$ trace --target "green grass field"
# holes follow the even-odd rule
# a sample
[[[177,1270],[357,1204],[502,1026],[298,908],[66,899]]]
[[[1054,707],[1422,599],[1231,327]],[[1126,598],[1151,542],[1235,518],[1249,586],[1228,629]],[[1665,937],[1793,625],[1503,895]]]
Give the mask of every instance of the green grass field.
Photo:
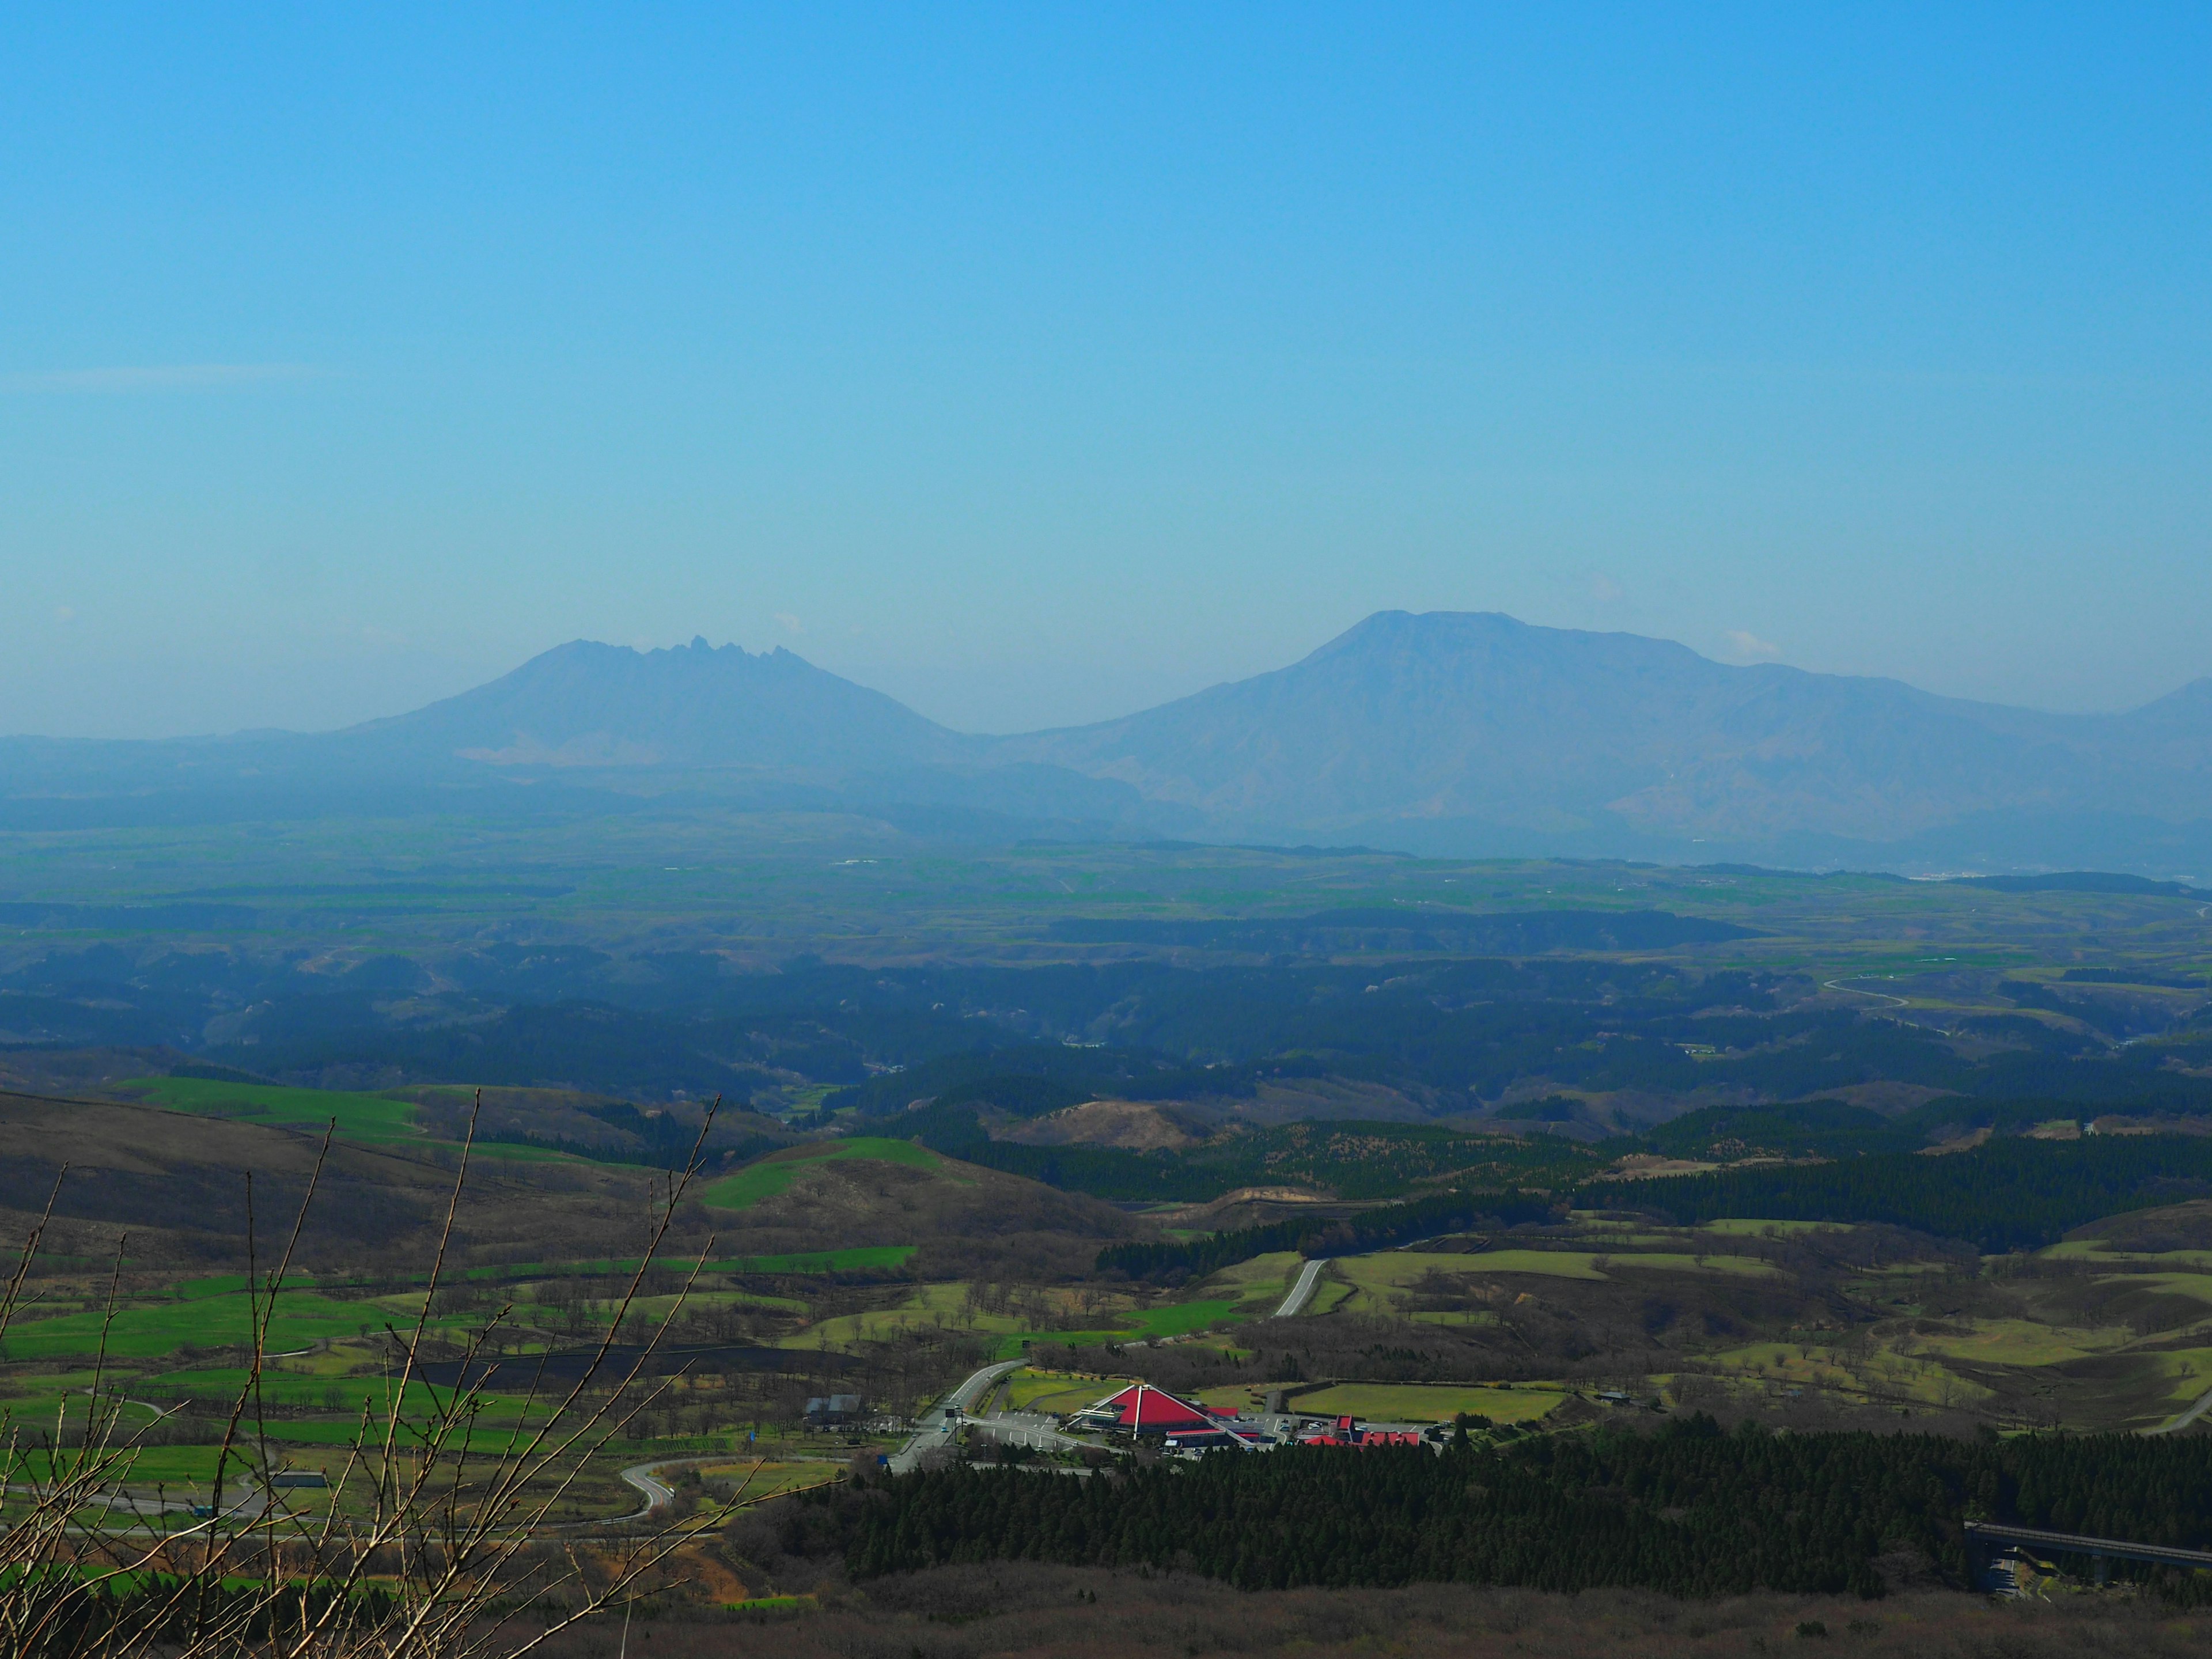
[[[703,1465],[698,1472],[705,1478],[728,1482],[748,1497],[761,1498],[800,1488],[820,1486],[838,1479],[843,1472],[841,1462],[822,1459],[756,1462],[746,1460],[730,1461],[726,1458]],[[762,1598],[755,1606],[770,1599],[790,1600],[794,1598]]]
[[[947,1161],[912,1142],[878,1137],[858,1137],[848,1139],[815,1143],[776,1152],[701,1189],[699,1195],[707,1206],[738,1212],[785,1191],[803,1170],[817,1164],[849,1159],[888,1162],[935,1173],[944,1169]]]
[[[1161,1306],[1131,1314],[1120,1328],[1130,1339],[1154,1339],[1182,1335],[1204,1329],[1220,1319],[1245,1316],[1248,1310],[1242,1301],[1211,1299]]]
[[[106,1352],[120,1358],[156,1358],[190,1346],[210,1348],[243,1345],[250,1339],[249,1307],[245,1295],[209,1297],[189,1303],[125,1308],[118,1311],[107,1330]],[[286,1291],[269,1328],[270,1347],[276,1352],[307,1346],[321,1340],[356,1336],[363,1324],[374,1330],[392,1316],[374,1304],[337,1301],[308,1292]],[[11,1361],[99,1352],[105,1315],[82,1313],[14,1324],[0,1344],[0,1358]]]
[[[416,1108],[412,1103],[367,1094],[220,1081],[204,1079],[165,1077],[136,1079],[120,1085],[166,1109],[237,1119],[262,1125],[320,1131],[335,1117],[339,1138],[362,1143],[381,1144],[423,1139],[413,1121]]]
[[[213,1478],[220,1447],[211,1443],[146,1447],[134,1453],[123,1484],[134,1492],[147,1492],[164,1484],[182,1488],[204,1487]],[[22,1455],[29,1468],[41,1478],[49,1476],[51,1467],[46,1452],[31,1449]],[[242,1477],[246,1468],[234,1450],[227,1480]]]
[[[1008,1380],[1007,1401],[1012,1409],[1066,1413],[1081,1409],[1126,1386],[1130,1379],[1102,1376],[1090,1374],[1024,1370],[1012,1374]]]
[[[1977,1318],[1947,1322],[1966,1327],[1963,1333],[1913,1336],[1899,1343],[1899,1352],[1995,1364],[2034,1366],[2060,1364],[2125,1346],[2134,1335],[2126,1327],[2079,1328],[2051,1326],[2030,1320]]]
[[[122,1359],[156,1358],[190,1346],[207,1349],[243,1346],[250,1340],[251,1314],[248,1297],[235,1292],[207,1296],[186,1302],[159,1303],[120,1308],[112,1316],[89,1311],[15,1323],[0,1342],[0,1362],[94,1354],[101,1351],[103,1327],[107,1355]],[[391,1323],[404,1329],[413,1324],[421,1295],[404,1296],[349,1302],[289,1288],[280,1296],[267,1335],[270,1352],[280,1354],[325,1340],[351,1338]],[[458,1313],[436,1316],[430,1323],[442,1328],[466,1327],[475,1316]]]
[[[264,1370],[260,1381],[261,1395],[271,1404],[317,1407],[356,1414],[365,1407],[380,1415],[386,1411],[392,1391],[384,1378],[303,1376],[274,1368]],[[248,1380],[248,1373],[240,1367],[204,1367],[164,1373],[146,1379],[160,1390],[176,1389],[199,1397],[221,1400],[234,1398]],[[452,1390],[411,1381],[406,1387],[404,1415],[423,1416],[452,1397]],[[489,1412],[519,1408],[520,1401],[507,1395],[477,1395]]]
[[[1211,1275],[1201,1287],[1207,1295],[1232,1297],[1246,1317],[1259,1317],[1272,1310],[1287,1291],[1304,1261],[1297,1252],[1276,1252],[1256,1257]]]
[[[888,1341],[909,1329],[936,1326],[972,1329],[981,1334],[1003,1336],[1023,1331],[1023,1322],[1009,1315],[988,1314],[968,1306],[969,1285],[963,1282],[920,1285],[896,1307],[836,1316],[816,1323],[785,1340],[780,1346],[797,1349],[836,1348],[854,1341]]]

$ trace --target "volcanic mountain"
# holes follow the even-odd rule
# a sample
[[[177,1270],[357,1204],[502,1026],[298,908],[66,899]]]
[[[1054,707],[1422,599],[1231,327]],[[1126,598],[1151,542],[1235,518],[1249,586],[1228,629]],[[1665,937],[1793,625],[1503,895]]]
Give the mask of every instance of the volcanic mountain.
[[[702,788],[839,811],[921,806],[1021,830],[1344,844],[1458,854],[1568,853],[1924,867],[2101,866],[2168,874],[2212,870],[2212,678],[2124,714],[2062,715],[1937,696],[1898,681],[1722,665],[1662,639],[1534,627],[1495,613],[1379,612],[1294,664],[1113,721],[998,739],[960,734],[782,649],[758,655],[705,642],[649,653],[580,641],[544,653],[496,681],[409,714],[336,732],[133,744],[0,741],[0,817],[38,820],[37,803],[167,800],[279,791],[292,803],[402,785],[501,795],[491,785],[529,781],[578,791]]]

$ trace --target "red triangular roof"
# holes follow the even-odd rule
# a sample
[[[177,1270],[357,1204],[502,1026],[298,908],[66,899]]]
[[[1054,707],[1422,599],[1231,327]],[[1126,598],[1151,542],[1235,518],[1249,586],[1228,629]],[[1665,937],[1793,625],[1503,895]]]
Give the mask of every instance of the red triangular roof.
[[[1139,1382],[1098,1403],[1094,1411],[1112,1408],[1117,1412],[1119,1425],[1133,1432],[1214,1426],[1213,1419],[1206,1412],[1147,1383]]]

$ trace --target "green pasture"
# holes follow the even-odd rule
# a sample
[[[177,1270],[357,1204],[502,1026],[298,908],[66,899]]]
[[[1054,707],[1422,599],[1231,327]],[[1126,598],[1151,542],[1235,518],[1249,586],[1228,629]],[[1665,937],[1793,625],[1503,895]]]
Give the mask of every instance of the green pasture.
[[[1296,1252],[1275,1252],[1249,1260],[1209,1276],[1200,1288],[1213,1294],[1232,1296],[1247,1316],[1258,1316],[1271,1310],[1288,1291],[1304,1260]]]
[[[2133,1340],[2134,1332],[2124,1327],[2083,1328],[2052,1326],[2025,1319],[1977,1318],[1946,1322],[1964,1328],[1958,1332],[1902,1338],[1894,1345],[1900,1352],[1992,1364],[2034,1366],[2060,1364],[2124,1346]]]
[[[2037,1254],[2046,1258],[2114,1265],[2122,1268],[2139,1271],[2158,1269],[2201,1273],[2212,1268],[2212,1251],[2185,1249],[2157,1252],[2124,1252],[2112,1250],[2104,1241],[2065,1241],[2046,1248]]]
[[[660,1323],[679,1310],[688,1313],[737,1307],[766,1307],[804,1314],[809,1304],[798,1298],[781,1297],[735,1290],[694,1289],[688,1295],[681,1292],[634,1297],[628,1304],[629,1316],[640,1318],[648,1323]],[[611,1319],[617,1303],[610,1301],[595,1305],[602,1324]]]
[[[2212,1349],[2200,1347],[2166,1351],[2135,1356],[2151,1370],[2160,1383],[2168,1391],[2166,1403],[2177,1415],[2212,1389]]]
[[[472,1143],[471,1158],[511,1161],[550,1163],[555,1162],[590,1164],[598,1161],[573,1152],[520,1143],[478,1139]]]
[[[120,1085],[166,1109],[202,1115],[238,1119],[267,1126],[320,1130],[336,1118],[338,1137],[356,1142],[378,1143],[420,1140],[422,1133],[413,1123],[416,1108],[412,1103],[368,1094],[185,1078],[165,1077],[133,1079]]]
[[[1026,1368],[1012,1374],[1006,1383],[1009,1409],[1065,1413],[1082,1409],[1109,1395],[1128,1382],[1129,1379],[1102,1376],[1090,1374],[1039,1370]]]
[[[2138,1275],[2117,1275],[2113,1277],[2136,1279],[2145,1286],[2188,1297],[2203,1303],[2212,1304],[2212,1274],[2185,1272],[2160,1272]]]
[[[1360,1293],[1355,1286],[1342,1280],[1324,1277],[1317,1285],[1305,1311],[1310,1316],[1326,1314],[1350,1302]]]
[[[743,1274],[811,1274],[848,1272],[896,1271],[903,1267],[919,1247],[913,1245],[886,1245],[851,1248],[827,1252],[738,1258],[728,1261],[709,1264],[709,1270]]]
[[[86,1425],[90,1397],[83,1393],[63,1393],[50,1389],[0,1397],[0,1443],[19,1432],[38,1440],[53,1432],[58,1416],[71,1431]],[[144,1401],[125,1400],[113,1419],[118,1434],[126,1437],[157,1419],[162,1408]]]
[[[365,1407],[380,1417],[387,1409],[392,1393],[391,1381],[384,1378],[325,1377],[300,1375],[267,1368],[259,1379],[261,1397],[272,1405],[316,1407],[356,1415]],[[249,1374],[243,1367],[202,1367],[155,1375],[145,1379],[149,1392],[174,1390],[199,1398],[222,1400],[234,1399],[248,1381]],[[402,1401],[404,1416],[422,1417],[451,1401],[453,1390],[410,1380]],[[519,1409],[520,1401],[508,1396],[486,1394],[477,1396],[489,1412]]]
[[[1150,1340],[1183,1335],[1203,1330],[1218,1320],[1246,1316],[1243,1301],[1213,1299],[1171,1304],[1133,1312],[1120,1325],[1127,1340]]]
[[[143,1447],[129,1455],[126,1471],[118,1476],[118,1484],[125,1484],[131,1492],[146,1492],[164,1484],[182,1488],[205,1487],[212,1480],[220,1449],[216,1443]],[[21,1458],[38,1480],[52,1480],[52,1454],[36,1449],[22,1452]],[[235,1446],[226,1468],[226,1481],[242,1478],[247,1471]]]
[[[726,1457],[699,1468],[702,1478],[728,1482],[732,1489],[748,1498],[763,1498],[797,1489],[823,1485],[841,1476],[843,1465],[833,1461],[810,1459],[766,1461],[730,1461]],[[793,1600],[797,1598],[764,1598],[749,1605],[761,1605],[769,1600]]]
[[[1184,1336],[1205,1329],[1218,1321],[1249,1316],[1245,1303],[1224,1297],[1166,1304],[1144,1310],[1100,1310],[1091,1316],[1097,1328],[1066,1329],[1065,1322],[1041,1326],[1023,1316],[988,1312],[969,1304],[967,1281],[920,1285],[896,1306],[829,1318],[787,1337],[780,1346],[799,1349],[840,1348],[854,1342],[891,1340],[918,1328],[938,1328],[965,1330],[999,1339],[994,1349],[998,1358],[1017,1358],[1030,1341],[1047,1341],[1081,1346]]]
[[[797,1349],[838,1348],[856,1341],[888,1341],[916,1328],[934,1328],[967,1329],[994,1335],[1009,1335],[1024,1331],[1025,1322],[1010,1315],[992,1314],[967,1306],[969,1286],[964,1281],[920,1285],[897,1306],[828,1318],[787,1338],[779,1346]]]
[[[0,1362],[94,1354],[104,1349],[112,1358],[157,1358],[189,1346],[209,1348],[243,1346],[250,1340],[252,1313],[247,1296],[234,1292],[208,1296],[193,1301],[126,1307],[108,1316],[95,1311],[17,1322],[0,1340]],[[279,1298],[267,1335],[270,1352],[279,1353],[379,1329],[386,1323],[412,1322],[415,1312],[394,1308],[395,1298],[345,1302],[303,1291],[286,1291]],[[441,1327],[469,1323],[470,1315],[441,1316],[431,1322]]]
[[[854,1159],[893,1163],[932,1172],[939,1171],[947,1161],[910,1141],[879,1137],[857,1137],[848,1139],[816,1143],[776,1152],[702,1188],[699,1196],[708,1206],[726,1210],[740,1211],[784,1192],[805,1169],[823,1163]]]
[[[359,1420],[271,1419],[255,1437],[272,1443],[350,1449],[358,1444],[369,1450],[382,1447],[386,1425],[372,1421],[365,1436]],[[526,1447],[543,1430],[505,1422],[479,1422],[464,1432],[457,1431],[446,1444],[456,1454],[465,1446],[471,1455],[499,1455]],[[403,1422],[394,1444],[398,1449],[412,1449],[425,1438],[420,1421]]]
[[[246,1274],[232,1273],[179,1281],[170,1288],[178,1300],[196,1301],[209,1297],[241,1293],[247,1288],[248,1279]],[[316,1283],[312,1276],[301,1273],[286,1275],[281,1288],[288,1294],[299,1289],[313,1289]]]

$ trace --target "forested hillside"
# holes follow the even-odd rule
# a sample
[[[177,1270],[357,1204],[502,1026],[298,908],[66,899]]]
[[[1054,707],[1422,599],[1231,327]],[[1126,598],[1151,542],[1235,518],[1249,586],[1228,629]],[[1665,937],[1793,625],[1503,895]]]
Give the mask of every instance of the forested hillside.
[[[1704,1597],[1768,1589],[1883,1595],[1886,1578],[1932,1568],[1954,1586],[1968,1583],[1962,1522],[1975,1517],[2148,1542],[2212,1536],[2212,1441],[2114,1437],[1961,1440],[1920,1435],[1721,1433],[1710,1419],[1692,1419],[1655,1431],[1453,1445],[1441,1458],[1424,1450],[1294,1449],[1264,1457],[1209,1457],[1194,1467],[1143,1468],[1086,1480],[1038,1479],[1019,1471],[945,1472],[879,1486],[838,1518],[852,1570],[863,1577],[959,1561],[1036,1558],[1084,1565],[1181,1566],[1249,1589],[1461,1580],[1571,1591],[1618,1584]],[[2160,1576],[2160,1589],[2193,1601],[2196,1583]]]

